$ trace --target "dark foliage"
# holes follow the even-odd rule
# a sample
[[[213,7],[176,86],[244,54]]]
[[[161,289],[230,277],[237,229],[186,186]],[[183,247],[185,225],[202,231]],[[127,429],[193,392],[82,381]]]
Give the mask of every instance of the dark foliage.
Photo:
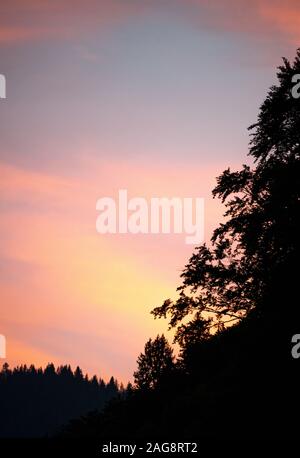
[[[298,289],[300,184],[300,101],[291,96],[293,74],[300,74],[300,49],[292,65],[285,58],[278,72],[279,84],[271,88],[260,110],[257,123],[250,127],[252,137],[249,153],[254,160],[254,168],[244,165],[240,171],[232,172],[228,168],[218,179],[213,194],[226,204],[226,220],[214,232],[210,246],[203,245],[196,250],[182,274],[183,282],[179,289],[179,299],[175,302],[169,300],[152,311],[155,317],[169,318],[169,327],[175,329],[175,340],[181,347],[181,353],[174,370],[153,390],[134,389],[126,399],[109,404],[102,414],[77,422],[75,427],[68,430],[69,436],[100,437],[104,439],[117,438],[176,438],[181,441],[188,438],[243,439],[276,438],[295,439],[299,436],[297,415],[300,405],[298,391],[300,372],[299,361],[291,357],[291,337],[300,331],[300,313]]]
[[[180,293],[179,298],[175,303],[169,300],[152,312],[155,317],[170,317],[170,328],[176,328],[175,340],[183,347],[192,343],[207,339],[214,331],[224,329],[224,325],[240,321],[251,313],[257,316],[267,316],[298,314],[299,307],[295,300],[297,296],[297,277],[296,268],[299,259],[300,207],[300,100],[293,98],[291,91],[293,75],[300,73],[300,49],[292,66],[285,58],[278,72],[279,85],[271,87],[266,99],[261,107],[257,123],[250,127],[251,138],[249,155],[255,159],[255,166],[252,170],[247,164],[239,172],[231,172],[229,168],[219,176],[213,194],[224,202],[226,207],[226,221],[215,230],[211,241],[213,246],[200,246],[192,256],[182,275],[183,283],[178,289]]]
[[[10,370],[8,365],[4,364],[0,374],[0,437],[39,437],[53,434],[59,430],[64,423],[68,422],[73,418],[94,410],[100,411],[107,401],[121,393],[117,383],[112,377],[108,384],[95,376],[91,379],[83,375],[79,367],[73,372],[70,366],[62,366],[55,369],[54,364],[49,364],[45,369],[23,366]]]
[[[148,341],[138,360],[138,369],[135,374],[136,386],[128,389],[125,396],[116,398],[100,413],[96,412],[73,421],[61,433],[62,437],[98,439],[129,439],[174,438],[180,441],[191,438],[240,439],[276,438],[295,439],[299,436],[297,415],[300,407],[298,388],[300,373],[300,362],[291,356],[291,337],[300,331],[300,313],[298,289],[300,184],[300,100],[291,96],[293,74],[300,74],[300,49],[293,64],[285,60],[278,73],[279,84],[271,88],[260,110],[257,123],[250,127],[252,134],[250,154],[255,161],[253,169],[245,164],[239,172],[224,171],[217,181],[213,194],[226,204],[226,221],[214,231],[211,246],[202,245],[193,254],[182,275],[183,282],[179,289],[179,299],[174,302],[169,300],[152,311],[155,317],[169,318],[169,326],[175,330],[175,341],[179,343],[182,352],[174,365],[171,348],[163,337]],[[22,388],[19,394],[27,391]]]
[[[146,390],[157,388],[170,373],[174,367],[174,362],[173,351],[164,335],[160,336],[158,335],[154,340],[150,339],[146,343],[144,353],[140,354],[137,361],[138,367],[137,371],[134,374],[135,385],[137,389]]]

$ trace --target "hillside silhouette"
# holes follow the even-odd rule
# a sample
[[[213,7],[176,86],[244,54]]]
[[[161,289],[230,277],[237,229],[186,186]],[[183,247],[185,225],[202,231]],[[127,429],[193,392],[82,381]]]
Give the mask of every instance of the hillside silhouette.
[[[210,244],[196,248],[183,271],[176,301],[167,300],[152,311],[155,318],[168,320],[169,327],[174,330],[176,343],[180,346],[180,352],[176,360],[171,346],[163,335],[149,340],[138,358],[133,387],[121,391],[113,378],[108,385],[96,379],[86,380],[79,369],[72,373],[67,365],[57,370],[51,364],[44,371],[23,367],[10,372],[6,366],[0,374],[1,432],[3,436],[41,435],[47,431],[53,431],[60,424],[65,424],[56,435],[60,438],[97,440],[116,439],[166,439],[171,437],[181,441],[191,438],[220,440],[229,439],[296,439],[298,435],[300,360],[292,356],[292,336],[300,333],[299,285],[300,135],[300,99],[293,97],[293,76],[300,73],[300,49],[293,63],[285,59],[277,71],[278,84],[271,87],[259,111],[257,122],[249,128],[251,137],[249,154],[254,162],[253,166],[245,165],[238,171],[225,170],[217,179],[213,195],[225,204],[225,220],[214,231]],[[113,399],[104,407],[109,397]]]
[[[163,335],[147,342],[143,353],[139,356],[134,388],[124,400],[114,401],[99,415],[75,421],[61,432],[63,437],[136,439],[167,438],[182,440],[191,438],[204,439],[294,439],[298,437],[298,426],[300,361],[291,354],[293,335],[300,333],[299,287],[300,181],[300,99],[294,96],[293,81],[294,75],[300,75],[300,49],[293,63],[285,59],[277,71],[278,84],[271,87],[260,109],[257,122],[249,128],[251,138],[249,152],[255,166],[244,165],[241,170],[232,172],[229,167],[219,176],[212,194],[226,205],[225,222],[220,224],[213,233],[211,244],[198,247],[192,255],[182,274],[182,284],[178,287],[178,301],[167,300],[152,311],[155,318],[168,319],[169,327],[175,331],[175,342],[180,345],[180,356],[174,361],[171,348]]]
[[[62,366],[55,368],[53,364],[48,364],[44,370],[40,368],[21,366],[11,370],[6,362],[0,372],[0,437],[17,437],[21,438],[54,436],[62,426],[73,418],[94,411],[99,412],[109,400],[117,396],[123,396],[125,391],[112,376],[107,384],[95,376],[90,379],[84,375],[78,366],[73,373],[69,365]]]

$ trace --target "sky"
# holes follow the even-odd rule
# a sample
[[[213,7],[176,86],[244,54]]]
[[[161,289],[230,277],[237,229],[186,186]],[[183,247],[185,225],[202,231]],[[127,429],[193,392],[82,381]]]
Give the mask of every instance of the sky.
[[[119,189],[127,189],[129,197],[203,197],[205,201],[205,239],[208,243],[214,228],[221,220],[225,208],[210,196],[217,176],[227,167],[234,169],[252,161],[247,156],[249,140],[248,126],[253,124],[269,87],[276,82],[276,67],[280,65],[282,56],[292,59],[300,42],[300,5],[298,0],[224,0],[220,1],[196,0],[4,0],[0,6],[0,73],[6,77],[6,99],[0,99],[0,332],[7,338],[7,361],[11,366],[33,363],[38,366],[49,363],[79,365],[84,371],[107,379],[112,375],[125,382],[132,379],[137,357],[149,338],[163,332],[172,340],[166,321],[154,320],[149,312],[168,298],[175,298],[181,272],[194,250],[193,246],[185,244],[183,234],[99,234],[96,230],[96,201],[103,196],[117,198]]]

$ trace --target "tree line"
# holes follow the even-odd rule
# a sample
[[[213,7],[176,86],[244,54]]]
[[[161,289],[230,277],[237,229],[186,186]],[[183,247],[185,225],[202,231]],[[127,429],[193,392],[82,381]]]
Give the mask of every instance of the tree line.
[[[70,365],[63,365],[56,368],[52,363],[47,365],[44,369],[24,365],[11,369],[6,362],[0,372],[0,437],[39,437],[52,435],[72,419],[92,411],[100,411],[111,398],[126,396],[126,388],[115,379],[111,377],[108,383],[94,375],[90,378],[82,373],[82,370],[78,367],[73,371]]]

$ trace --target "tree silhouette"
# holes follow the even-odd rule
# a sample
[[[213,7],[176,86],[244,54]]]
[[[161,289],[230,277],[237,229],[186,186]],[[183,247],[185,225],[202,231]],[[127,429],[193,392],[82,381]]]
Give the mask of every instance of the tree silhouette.
[[[56,369],[52,363],[48,364],[44,370],[40,368],[36,369],[32,364],[29,368],[25,365],[10,370],[8,363],[4,363],[0,375],[0,437],[35,437],[53,434],[66,423],[75,417],[86,414],[90,411],[100,411],[108,401],[119,394],[118,383],[113,377],[107,385],[103,380],[98,381],[96,376],[89,379],[87,375],[83,377],[82,371],[78,366],[74,372],[69,365],[61,366]]]
[[[138,367],[137,371],[134,374],[134,378],[135,384],[138,389],[155,389],[164,375],[170,372],[173,367],[174,363],[173,351],[164,335],[160,336],[158,335],[152,342],[151,338],[146,342],[144,352],[140,354],[137,361]]]
[[[179,289],[179,297],[177,301],[166,300],[162,306],[155,308],[152,312],[155,317],[170,317],[169,326],[176,329],[175,340],[184,347],[190,342],[205,340],[216,330],[222,330],[227,323],[236,323],[251,314],[261,317],[282,312],[282,305],[285,304],[285,314],[298,313],[295,301],[297,280],[295,266],[298,265],[300,228],[299,224],[300,194],[299,184],[300,168],[299,154],[300,148],[300,101],[292,96],[292,79],[295,74],[300,74],[300,50],[298,50],[296,58],[292,65],[284,58],[278,73],[279,85],[271,87],[267,97],[260,109],[257,123],[250,126],[251,138],[249,155],[254,159],[254,168],[245,164],[240,171],[231,172],[229,168],[219,176],[213,194],[224,202],[226,207],[226,221],[215,230],[209,247],[204,244],[196,249],[182,273],[183,282]]]
[[[293,76],[300,73],[300,50],[292,65],[285,59],[278,72],[279,84],[272,87],[260,110],[257,123],[250,127],[251,135],[250,154],[255,163],[253,167],[244,165],[241,171],[232,172],[228,169],[218,178],[214,194],[226,203],[226,220],[214,231],[211,246],[197,247],[182,275],[183,281],[179,289],[179,299],[174,303],[169,300],[153,311],[154,317],[168,317],[170,326],[176,330],[175,339],[181,346],[181,353],[171,371],[161,370],[172,361],[172,352],[163,336],[147,342],[143,353],[138,357],[138,369],[135,373],[135,387],[126,397],[110,403],[101,414],[77,422],[74,428],[68,430],[69,437],[89,437],[107,439],[166,438],[222,440],[222,447],[227,438],[242,439],[294,439],[298,437],[299,385],[300,361],[291,357],[291,336],[299,332],[300,315],[298,302],[299,224],[300,183],[299,176],[300,120],[300,100],[292,97]]]
[[[228,438],[241,439],[293,439],[298,437],[299,385],[299,361],[291,356],[291,336],[299,332],[300,314],[298,302],[299,224],[300,186],[299,174],[300,124],[300,99],[292,98],[293,74],[300,74],[300,49],[292,65],[285,59],[278,72],[279,84],[272,87],[260,110],[257,123],[250,127],[251,135],[250,154],[254,162],[254,167],[244,165],[241,171],[232,172],[227,168],[219,178],[213,195],[222,199],[226,206],[226,220],[214,232],[211,245],[198,247],[183,272],[178,301],[174,303],[169,300],[152,312],[157,317],[169,317],[170,328],[176,328],[175,340],[181,345],[181,353],[175,364],[171,347],[163,335],[149,340],[137,360],[138,368],[134,374],[135,386],[128,385],[126,390],[112,377],[107,386],[102,379],[84,377],[79,368],[73,373],[69,365],[55,369],[51,364],[44,370],[25,366],[12,370],[5,364],[0,374],[0,401],[4,432],[13,430],[15,435],[21,432],[32,433],[32,423],[36,431],[47,431],[67,417],[78,417],[61,431],[62,437],[100,440],[166,438],[223,440]],[[103,405],[103,399],[113,398],[101,412],[97,411],[82,415],[88,407]]]

